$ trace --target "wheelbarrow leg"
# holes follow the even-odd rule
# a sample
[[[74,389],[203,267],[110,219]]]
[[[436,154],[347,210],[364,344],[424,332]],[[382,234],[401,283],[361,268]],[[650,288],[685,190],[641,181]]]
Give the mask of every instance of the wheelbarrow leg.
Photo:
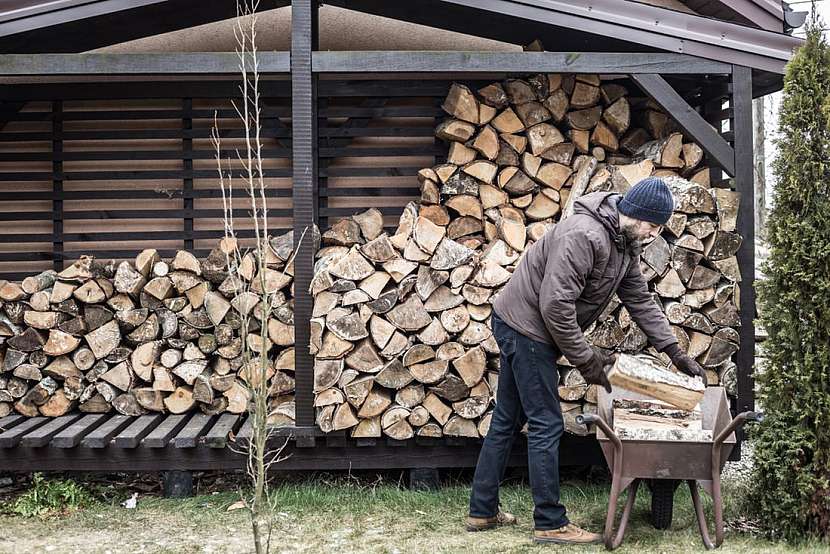
[[[636,494],[639,484],[639,479],[634,480],[630,486],[627,500],[616,535],[614,533],[614,525],[619,496],[622,491],[623,450],[621,441],[606,422],[596,414],[582,414],[576,417],[579,424],[588,423],[596,424],[613,444],[614,454],[609,463],[612,473],[612,482],[603,537],[604,544],[608,550],[613,550],[621,544],[626,528],[632,507],[636,498]]]
[[[613,550],[619,547],[623,540],[629,518],[633,507],[640,482],[640,479],[635,479],[631,484],[628,491],[628,495],[616,534],[614,532],[614,525],[616,517],[616,510],[620,492],[620,479],[613,479],[611,493],[609,497],[609,502],[603,538],[607,550]]]
[[[713,506],[715,522],[715,541],[713,542],[709,534],[708,527],[696,481],[692,480],[688,481],[702,539],[707,549],[715,549],[722,545],[724,538],[724,527],[721,482],[721,456],[723,443],[729,435],[746,421],[758,421],[762,420],[762,414],[755,412],[741,412],[714,438],[711,454],[711,467],[712,473],[711,477]]]
[[[693,480],[688,480],[687,482],[689,486],[692,500],[695,510],[700,533],[705,546],[709,550],[717,548],[718,544],[713,543],[710,537],[708,529],[708,525],[704,511],[700,495],[698,488],[697,481]],[[721,520],[721,536],[722,534],[722,518]]]

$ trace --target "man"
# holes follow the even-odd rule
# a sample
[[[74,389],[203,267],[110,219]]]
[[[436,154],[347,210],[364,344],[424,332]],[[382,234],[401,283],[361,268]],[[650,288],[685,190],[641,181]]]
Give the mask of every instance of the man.
[[[573,544],[599,542],[601,538],[570,523],[559,497],[558,446],[564,427],[557,391],[559,378],[555,361],[563,354],[581,373],[588,383],[600,385],[610,392],[611,388],[604,370],[614,359],[588,345],[582,331],[597,319],[615,292],[656,349],[667,353],[678,370],[706,379],[702,367],[681,350],[666,318],[650,294],[640,268],[640,255],[643,243],[657,237],[675,208],[668,186],[658,178],[646,178],[624,195],[600,192],[588,194],[576,201],[573,215],[553,227],[527,251],[512,276],[493,304],[492,328],[501,352],[496,408],[477,463],[466,526],[471,532],[516,523],[515,517],[500,510],[498,492],[515,435],[527,421],[529,477],[534,504],[534,542]]]

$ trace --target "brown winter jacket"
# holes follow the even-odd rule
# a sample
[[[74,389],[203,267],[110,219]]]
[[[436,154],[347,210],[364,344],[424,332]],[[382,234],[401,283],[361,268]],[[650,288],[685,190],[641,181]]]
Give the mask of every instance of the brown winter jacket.
[[[527,250],[509,281],[493,303],[494,310],[508,325],[533,340],[556,345],[571,363],[578,366],[588,362],[593,354],[582,331],[595,321],[616,292],[634,320],[647,336],[654,347],[661,351],[677,341],[664,315],[649,292],[639,264],[640,249],[631,247],[620,230],[617,203],[621,197],[616,193],[598,192],[585,195],[576,202],[574,213],[566,220],[556,225]]]

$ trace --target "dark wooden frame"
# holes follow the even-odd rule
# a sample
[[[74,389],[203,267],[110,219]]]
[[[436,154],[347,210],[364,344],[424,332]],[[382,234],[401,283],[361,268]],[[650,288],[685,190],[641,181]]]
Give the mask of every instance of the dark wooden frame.
[[[737,232],[744,238],[737,255],[741,273],[740,292],[740,317],[741,323],[740,334],[741,342],[737,360],[738,368],[738,402],[737,411],[753,410],[755,405],[754,380],[753,376],[755,351],[755,323],[756,310],[754,285],[755,277],[755,227],[753,149],[752,95],[751,69],[735,65],[732,72],[731,85],[732,130],[734,139],[735,159],[735,176],[736,190],[741,193],[740,197],[737,226]]]
[[[738,257],[742,273],[741,332],[742,345],[738,355],[738,409],[753,408],[752,374],[754,342],[754,231],[751,114],[752,77],[750,69],[680,54],[427,52],[318,52],[317,47],[317,3],[310,0],[294,0],[293,7],[291,53],[263,53],[266,63],[259,63],[263,74],[291,71],[292,100],[293,226],[295,245],[299,247],[295,263],[296,380],[297,426],[291,430],[299,448],[307,452],[322,435],[315,426],[313,402],[313,359],[308,349],[312,300],[307,291],[313,272],[312,226],[319,221],[320,189],[318,127],[318,78],[320,74],[428,72],[464,74],[550,72],[628,74],[642,89],[677,118],[683,130],[705,150],[711,161],[735,178],[736,189],[742,193],[738,230],[745,238]],[[0,63],[0,75],[32,75],[40,73],[76,75],[234,74],[238,71],[233,52],[195,55],[176,54],[108,55],[88,54],[4,56]],[[732,132],[725,136],[709,127],[703,116],[674,90],[659,74],[725,74],[731,83]],[[61,179],[55,176],[52,197],[57,212],[67,194],[61,191]],[[56,152],[60,152],[61,123],[56,121],[53,136]],[[183,141],[190,140],[186,134],[189,107],[183,106]],[[54,161],[53,173],[61,175],[61,161]],[[124,85],[116,83],[107,86],[123,89]],[[710,122],[719,120],[708,113]],[[388,464],[379,457],[378,465]],[[18,95],[12,101],[26,100]],[[184,461],[171,468],[184,467]]]

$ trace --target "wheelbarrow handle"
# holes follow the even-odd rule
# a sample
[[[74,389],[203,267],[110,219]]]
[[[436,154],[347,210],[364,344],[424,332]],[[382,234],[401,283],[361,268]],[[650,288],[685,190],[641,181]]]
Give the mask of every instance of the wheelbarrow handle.
[[[576,422],[579,424],[595,424],[600,428],[613,444],[616,452],[620,452],[622,448],[622,444],[619,438],[603,418],[596,414],[581,414],[576,417]]]
[[[760,422],[764,419],[763,412],[748,411],[738,413],[735,417],[717,436],[714,440],[714,447],[718,448],[734,430],[741,426],[746,422]]]
[[[758,422],[759,423],[763,421],[764,417],[763,412],[747,411],[742,413],[738,415],[743,417],[746,421]]]

